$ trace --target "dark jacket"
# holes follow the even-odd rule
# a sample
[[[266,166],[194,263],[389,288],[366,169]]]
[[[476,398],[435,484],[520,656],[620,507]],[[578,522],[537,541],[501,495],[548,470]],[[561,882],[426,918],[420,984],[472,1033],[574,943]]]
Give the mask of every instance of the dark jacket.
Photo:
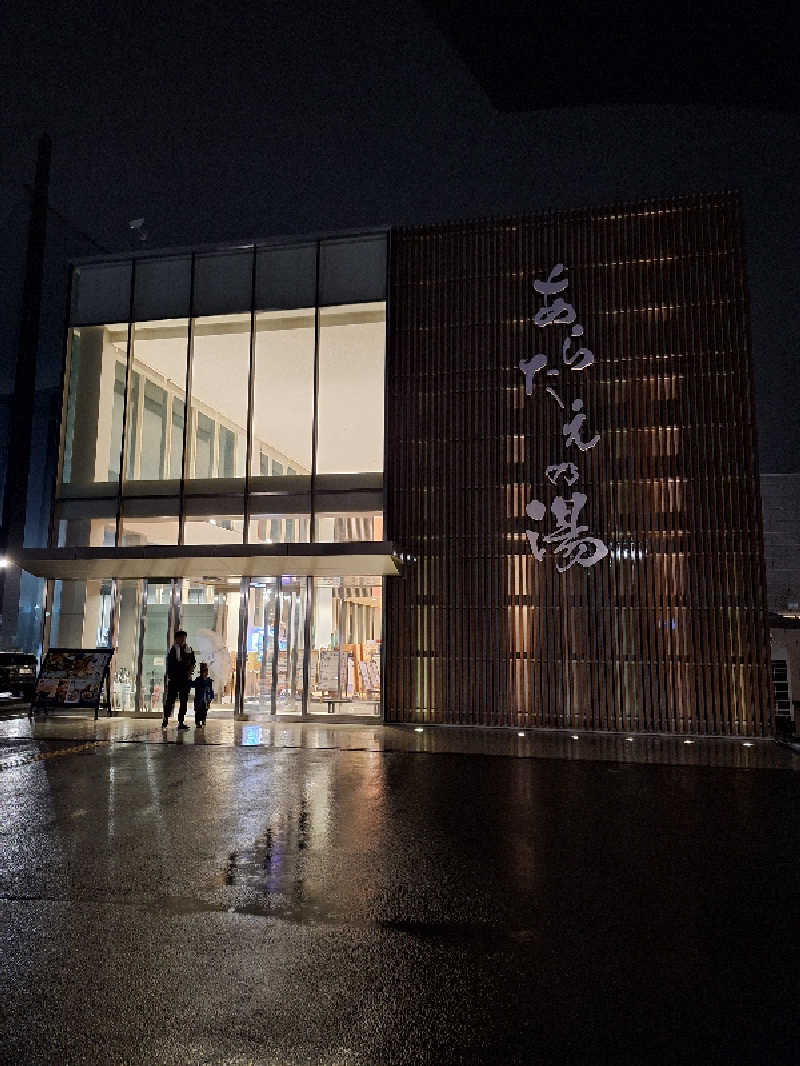
[[[181,648],[175,643],[168,653],[167,662],[167,680],[180,685],[189,685],[196,661],[193,650],[186,644]]]
[[[195,690],[194,701],[195,710],[207,710],[209,706],[215,697],[213,687],[213,683],[210,677],[199,677],[192,683]]]

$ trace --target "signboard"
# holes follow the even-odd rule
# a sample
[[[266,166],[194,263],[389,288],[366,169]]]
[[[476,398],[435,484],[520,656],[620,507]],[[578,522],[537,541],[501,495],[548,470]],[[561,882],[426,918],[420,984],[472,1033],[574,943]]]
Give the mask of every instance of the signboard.
[[[318,686],[323,692],[339,691],[339,654],[338,650],[321,649],[319,656],[319,669]]]
[[[555,326],[561,342],[561,366],[550,366],[548,355],[541,351],[519,361],[519,368],[524,374],[526,395],[531,396],[538,380],[538,391],[546,393],[562,412],[563,451],[558,462],[548,465],[544,473],[549,484],[565,494],[581,477],[582,470],[571,458],[578,460],[601,441],[600,433],[589,436],[583,398],[574,394],[576,388],[574,374],[585,371],[595,363],[595,355],[588,346],[583,325],[576,321],[576,308],[559,294],[565,292],[569,284],[564,263],[556,263],[546,280],[534,280],[533,288],[544,300],[533,320],[534,326],[542,329]],[[540,563],[551,546],[557,572],[563,573],[576,564],[585,568],[594,566],[608,555],[608,546],[579,519],[588,498],[582,491],[574,491],[571,496],[555,494],[548,509],[555,520],[555,529],[543,535],[540,530],[528,528],[526,533],[532,555]],[[534,499],[527,504],[526,513],[533,522],[541,522],[547,518],[548,508],[542,500]]]
[[[52,649],[46,653],[40,670],[30,708],[91,708],[97,714],[113,654],[113,649]]]

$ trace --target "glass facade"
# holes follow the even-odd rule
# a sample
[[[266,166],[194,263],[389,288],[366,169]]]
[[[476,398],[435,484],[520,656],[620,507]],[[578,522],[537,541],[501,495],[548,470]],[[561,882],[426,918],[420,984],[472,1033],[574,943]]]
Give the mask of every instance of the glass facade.
[[[187,630],[198,661],[208,662],[220,709],[272,713],[329,713],[322,697],[373,712],[357,665],[380,644],[380,577],[358,587],[347,578],[323,579],[302,573],[261,577],[234,576],[226,549],[269,553],[302,544],[369,541],[382,538],[383,489],[386,236],[381,234],[342,239],[247,246],[235,249],[90,264],[74,269],[58,475],[51,548],[122,550],[174,547],[176,571],[191,553],[227,558],[218,578],[181,575],[49,582],[49,646],[113,646],[112,701],[118,711],[158,712],[163,704],[167,650],[179,625]],[[343,684],[330,689],[330,659],[344,656]],[[331,589],[359,588],[360,601]],[[366,626],[360,620],[364,610],[378,613]]]
[[[382,234],[291,245],[251,246],[230,251],[87,265],[74,270],[60,466],[56,500],[58,523],[52,546],[129,547],[140,545],[279,544],[353,539],[333,534],[337,514],[382,514],[385,332],[386,239]]]

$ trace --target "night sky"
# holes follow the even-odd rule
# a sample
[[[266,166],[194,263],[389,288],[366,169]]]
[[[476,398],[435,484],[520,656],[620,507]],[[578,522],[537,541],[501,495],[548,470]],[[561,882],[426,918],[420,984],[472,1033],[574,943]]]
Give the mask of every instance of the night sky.
[[[541,34],[529,32],[507,79],[520,79],[519,107],[532,105],[540,76],[542,110],[506,110],[514,94],[497,95],[497,64],[493,96],[487,94],[426,5],[365,2],[234,5],[199,1],[190,5],[93,3],[10,5],[0,16],[0,193],[0,356],[1,392],[11,392],[27,218],[26,184],[33,182],[37,136],[45,128],[53,138],[50,239],[39,375],[41,388],[58,384],[67,257],[133,248],[129,220],[144,216],[149,248],[585,206],[621,200],[739,187],[745,201],[761,467],[764,472],[800,470],[800,392],[797,258],[800,227],[800,121],[782,57],[762,53],[782,37],[773,27],[766,39],[730,31],[715,63],[711,28],[691,37],[691,23],[660,45],[650,35],[651,63],[641,41],[605,30],[608,65],[596,62],[603,51],[575,13],[560,26],[554,5],[526,5],[541,14]],[[593,55],[591,78],[578,62]],[[634,61],[623,79],[626,48]],[[737,106],[748,93],[758,107]],[[738,92],[722,92],[728,76]]]

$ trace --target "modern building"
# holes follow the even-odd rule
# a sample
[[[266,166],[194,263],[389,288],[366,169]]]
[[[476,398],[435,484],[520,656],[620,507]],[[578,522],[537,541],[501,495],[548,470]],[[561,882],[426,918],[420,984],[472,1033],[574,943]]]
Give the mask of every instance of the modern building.
[[[782,732],[791,731],[800,735],[800,472],[761,474],[761,481],[764,533],[764,546],[770,631],[771,664],[776,723]]]
[[[166,650],[180,622],[233,713],[381,715],[388,721],[757,735],[772,731],[768,632],[740,201],[725,194],[544,215],[85,261],[73,267],[58,471],[49,548],[25,551],[25,569],[48,580],[45,646],[114,646],[114,700],[120,708],[160,709]]]

